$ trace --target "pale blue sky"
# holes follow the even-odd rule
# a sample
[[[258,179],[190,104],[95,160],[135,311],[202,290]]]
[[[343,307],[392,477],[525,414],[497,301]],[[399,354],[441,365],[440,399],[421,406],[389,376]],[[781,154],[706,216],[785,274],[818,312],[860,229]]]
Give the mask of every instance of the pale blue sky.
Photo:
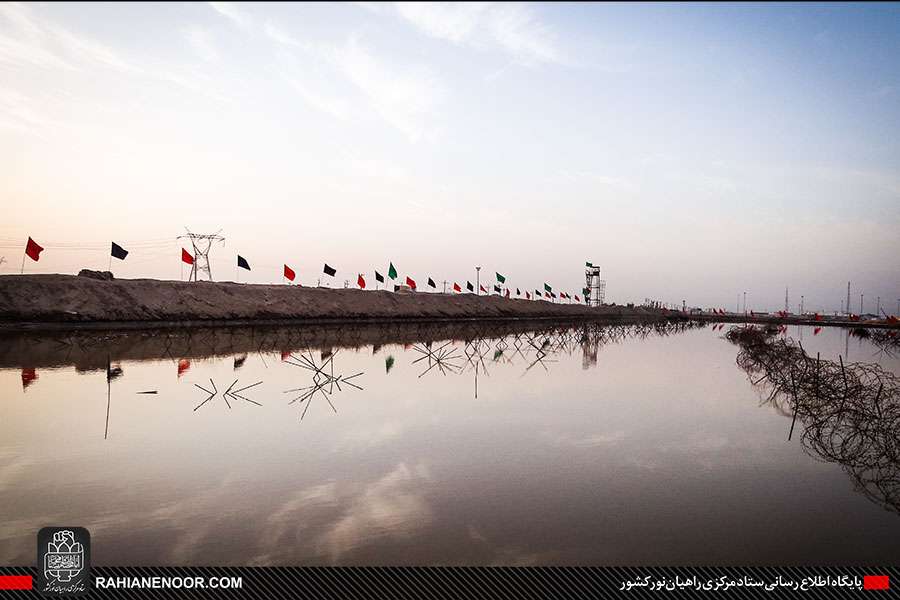
[[[418,279],[471,280],[475,263],[507,275],[511,284],[530,289],[547,281],[561,289],[580,290],[585,259],[602,266],[612,301],[641,301],[646,297],[733,308],[740,291],[754,308],[781,308],[787,284],[794,304],[804,293],[807,307],[836,310],[852,278],[856,309],[860,291],[895,312],[900,284],[900,5],[527,4],[407,5],[360,4],[136,4],[0,5],[0,193],[5,218],[0,226],[0,273],[19,270],[21,239],[30,234],[49,248],[40,263],[27,265],[32,272],[75,271],[82,266],[105,267],[109,239],[133,246],[132,257],[113,268],[120,277],[179,277],[176,236],[185,225],[200,231],[223,228],[228,241],[213,254],[217,277],[233,279],[236,251],[254,266],[244,281],[278,281],[283,261],[293,266],[304,283],[315,283],[326,260],[346,279],[392,262]]]

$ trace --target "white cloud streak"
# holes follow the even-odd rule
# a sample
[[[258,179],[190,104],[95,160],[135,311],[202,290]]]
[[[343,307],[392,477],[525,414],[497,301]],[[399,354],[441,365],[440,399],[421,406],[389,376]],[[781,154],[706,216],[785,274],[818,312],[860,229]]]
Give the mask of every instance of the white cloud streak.
[[[138,70],[108,47],[90,38],[74,34],[64,28],[51,23],[38,24],[31,7],[16,3],[0,4],[0,23],[4,23],[8,26],[0,29],[0,63],[15,67],[32,67],[76,70],[89,65],[94,66],[98,65],[121,71],[133,71]]]
[[[498,50],[508,55],[518,64],[530,66],[545,63],[566,63],[565,58],[556,41],[555,36],[551,29],[540,21],[532,7],[524,4],[399,2],[395,4],[396,13],[423,34],[431,37],[482,50]]]
[[[241,28],[248,28],[252,25],[252,21],[236,3],[230,2],[209,2],[210,7],[222,16],[228,19]]]

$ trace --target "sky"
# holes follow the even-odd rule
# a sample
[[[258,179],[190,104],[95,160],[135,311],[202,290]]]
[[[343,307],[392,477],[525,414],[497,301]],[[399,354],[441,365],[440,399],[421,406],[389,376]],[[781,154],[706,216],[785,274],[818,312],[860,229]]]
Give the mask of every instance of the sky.
[[[180,233],[222,231],[226,241],[212,248],[213,278],[234,281],[237,253],[253,268],[238,274],[242,282],[281,282],[282,264],[289,263],[305,286],[319,282],[324,261],[339,270],[332,287],[394,262],[402,276],[460,283],[500,271],[512,287],[581,290],[586,260],[602,267],[609,302],[660,301],[734,309],[745,291],[748,309],[781,310],[789,286],[791,308],[839,311],[850,280],[855,311],[863,293],[866,311],[874,312],[877,296],[886,312],[898,312],[900,275],[900,4],[398,4],[27,4],[2,3],[0,12],[0,274],[19,272],[28,235],[47,248],[39,262],[26,262],[26,273],[107,269],[110,240],[130,249],[129,258],[112,266],[117,277],[181,278]]]

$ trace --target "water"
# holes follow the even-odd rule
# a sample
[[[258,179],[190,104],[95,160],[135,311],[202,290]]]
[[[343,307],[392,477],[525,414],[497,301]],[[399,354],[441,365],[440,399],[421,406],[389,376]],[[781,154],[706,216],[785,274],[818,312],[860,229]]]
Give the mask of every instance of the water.
[[[823,461],[801,445],[799,431],[787,441],[792,416],[764,402],[766,395],[734,362],[738,349],[709,326],[683,329],[562,327],[535,333],[524,326],[430,326],[57,334],[7,336],[0,347],[0,564],[32,564],[36,531],[44,525],[78,525],[91,530],[93,562],[100,565],[515,564],[872,564],[896,561],[900,526],[897,509],[858,491],[844,464]],[[790,327],[787,334],[824,359],[875,362],[897,374],[899,361],[867,340],[848,339],[844,330]]]

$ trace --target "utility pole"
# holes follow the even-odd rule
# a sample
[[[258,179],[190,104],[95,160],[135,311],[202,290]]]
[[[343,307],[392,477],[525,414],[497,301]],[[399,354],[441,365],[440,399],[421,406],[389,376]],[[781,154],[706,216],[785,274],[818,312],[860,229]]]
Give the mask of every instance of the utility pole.
[[[445,279],[443,282],[443,293],[446,294],[447,287],[447,283],[448,283]]]
[[[743,311],[745,315],[747,312],[746,295],[746,291],[744,291],[743,294]]]
[[[848,315],[849,315],[851,311],[850,304],[850,281],[848,281],[847,286],[846,310],[846,311]]]
[[[863,309],[864,303],[863,305],[864,299],[864,294],[861,293],[860,296],[860,315],[864,314],[863,313]]]
[[[788,289],[786,286],[785,295],[784,312],[787,313],[789,312],[789,298]]]
[[[476,294],[480,296],[480,272],[481,266],[476,266]]]
[[[802,316],[804,313],[804,299],[805,299],[804,295],[801,295],[800,310],[800,315]]]
[[[880,316],[880,311],[881,313],[880,306],[880,296],[877,296],[876,312],[876,316]]]

